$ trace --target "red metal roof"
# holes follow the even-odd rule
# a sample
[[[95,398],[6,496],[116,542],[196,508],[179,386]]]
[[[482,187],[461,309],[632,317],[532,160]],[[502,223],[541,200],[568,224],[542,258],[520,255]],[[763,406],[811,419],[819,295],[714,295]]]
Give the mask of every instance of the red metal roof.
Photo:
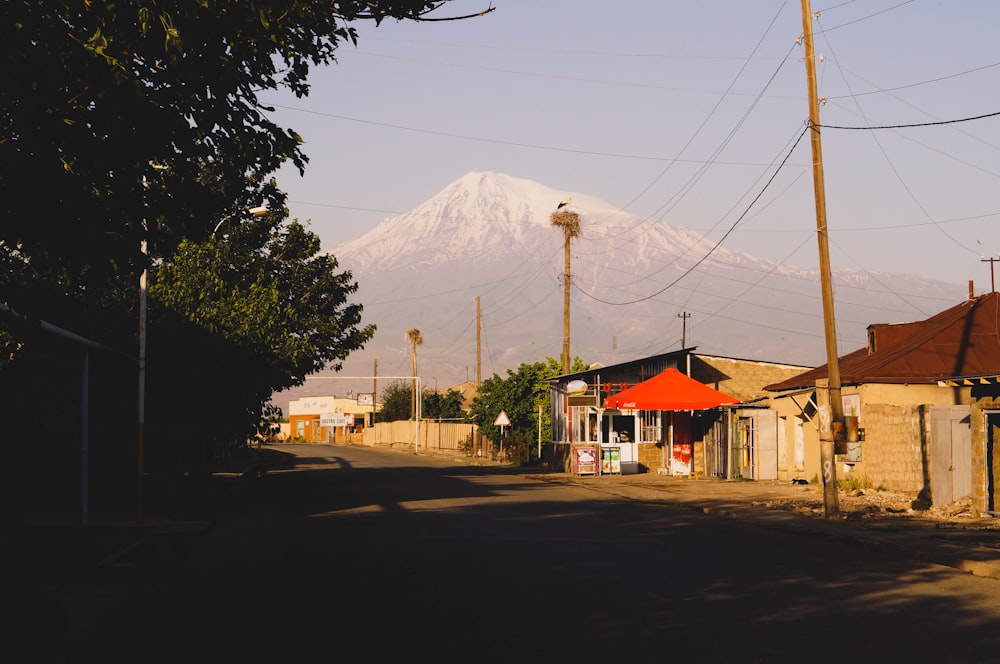
[[[966,301],[920,322],[896,324],[872,324],[868,329],[873,348],[862,348],[839,358],[841,384],[882,383],[934,383],[945,379],[980,377],[994,377],[1000,374],[1000,294],[993,292]],[[814,386],[817,379],[828,379],[827,364],[785,381],[766,386],[764,390],[779,391]]]

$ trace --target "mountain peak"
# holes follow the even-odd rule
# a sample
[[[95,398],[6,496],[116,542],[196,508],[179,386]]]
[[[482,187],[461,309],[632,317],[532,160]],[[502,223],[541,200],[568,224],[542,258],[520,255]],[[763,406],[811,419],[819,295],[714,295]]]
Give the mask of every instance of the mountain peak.
[[[824,324],[818,272],[775,263],[713,243],[695,231],[621,211],[601,199],[574,191],[556,190],[527,179],[489,171],[468,173],[407,213],[387,218],[367,233],[335,250],[338,261],[358,281],[357,301],[364,305],[364,321],[378,326],[372,342],[343,362],[343,376],[365,376],[375,358],[383,376],[410,375],[413,357],[402,339],[405,330],[415,327],[422,331],[420,374],[446,385],[467,380],[482,352],[486,376],[559,355],[563,342],[564,236],[550,221],[561,200],[572,199],[567,209],[580,214],[582,233],[572,241],[572,356],[605,366],[686,346],[711,354],[812,366],[825,361]],[[836,270],[838,342],[845,351],[866,344],[868,323],[891,319],[901,321],[926,318],[926,313],[964,299],[965,287],[903,275]]]
[[[559,233],[550,232],[550,215],[562,200],[571,195],[581,215],[608,218],[618,212],[612,205],[598,198],[575,192],[558,191],[531,180],[491,171],[468,172],[444,188],[433,197],[404,214],[386,218],[362,236],[338,247],[334,252],[343,265],[364,268],[375,264],[388,269],[415,265],[440,263],[473,258],[488,260],[521,253],[525,246],[535,246],[540,241],[562,242]]]

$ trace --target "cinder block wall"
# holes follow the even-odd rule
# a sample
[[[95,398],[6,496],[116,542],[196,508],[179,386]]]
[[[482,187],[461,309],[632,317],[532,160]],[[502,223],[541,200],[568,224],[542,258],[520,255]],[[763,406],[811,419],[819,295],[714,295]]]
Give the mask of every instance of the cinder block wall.
[[[758,361],[695,355],[692,360],[692,377],[723,393],[743,401],[748,401],[769,396],[762,387],[786,380],[804,372],[808,368],[783,365]]]
[[[992,410],[1000,410],[1000,397],[986,397],[973,400],[971,411],[972,468],[973,508],[976,512],[984,512],[991,503],[995,511],[1000,506],[1000,449],[996,445],[1000,440],[1000,431],[993,430],[994,449],[991,460],[987,460],[987,443],[990,432],[986,430],[987,421],[983,411]],[[987,477],[991,477],[993,490],[992,501],[987,501]],[[987,468],[987,461],[991,461],[991,467]]]
[[[637,459],[640,472],[656,472],[657,469],[663,466],[663,455],[662,448],[654,443],[639,443],[637,446]]]
[[[862,461],[855,466],[854,474],[866,476],[874,486],[881,486],[889,490],[916,494],[928,486],[929,452],[929,411],[926,406],[919,405],[897,406],[885,404],[866,404],[864,412],[865,439],[862,443]]]

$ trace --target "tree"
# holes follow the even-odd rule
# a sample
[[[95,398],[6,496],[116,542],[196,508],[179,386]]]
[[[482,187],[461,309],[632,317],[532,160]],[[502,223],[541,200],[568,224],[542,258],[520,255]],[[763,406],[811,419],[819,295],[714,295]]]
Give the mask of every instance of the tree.
[[[308,95],[310,67],[331,65],[342,42],[357,43],[356,22],[392,19],[425,21],[465,18],[430,15],[452,0],[352,0],[337,2],[247,0],[235,3],[43,0],[0,3],[0,36],[4,44],[4,83],[0,88],[0,216],[0,299],[21,314],[43,318],[83,334],[134,349],[134,325],[130,339],[121,339],[121,320],[135,320],[139,274],[146,266],[173,254],[184,239],[204,240],[222,217],[259,204],[263,195],[278,209],[284,197],[266,178],[289,160],[303,171],[308,161],[296,131],[274,124],[258,93],[285,87],[301,98]],[[140,250],[140,240],[148,240],[148,254]]]
[[[280,426],[283,416],[281,409],[272,404],[266,404],[262,411],[260,419],[256,427],[254,439],[258,447],[272,443],[280,432]]]
[[[358,289],[350,272],[337,273],[336,257],[320,253],[320,239],[296,221],[284,225],[276,213],[247,223],[234,225],[224,238],[211,237],[207,242],[182,241],[176,254],[153,270],[149,292],[154,305],[170,310],[210,334],[228,342],[247,355],[258,358],[268,371],[248,371],[242,366],[215,367],[229,376],[239,376],[239,390],[256,396],[246,406],[249,415],[246,425],[255,424],[272,393],[304,383],[306,376],[330,364],[337,370],[348,354],[362,347],[375,333],[375,325],[361,325],[362,305],[348,303],[348,297]]]
[[[495,374],[481,383],[477,396],[470,405],[470,419],[478,426],[479,432],[495,443],[501,441],[501,428],[494,424],[499,413],[505,411],[511,423],[507,435],[522,441],[530,439],[529,434],[537,434],[538,422],[538,407],[542,406],[544,414],[548,412],[549,398],[549,387],[546,380],[562,374],[562,363],[548,356],[545,363],[521,364],[516,371],[508,370],[506,380]],[[577,356],[572,363],[572,371],[584,370],[587,365]],[[548,439],[550,427],[549,418],[543,417],[543,439]]]
[[[411,359],[412,379],[411,396],[412,400],[411,409],[411,419],[417,419],[416,406],[416,397],[417,389],[416,385],[417,371],[416,347],[423,344],[423,339],[419,329],[411,328],[406,331],[406,338],[411,346]]]
[[[388,422],[411,419],[412,395],[411,387],[404,380],[397,380],[386,386],[383,390],[381,402],[382,406],[375,416],[378,422]]]
[[[274,124],[258,93],[283,88],[307,97],[310,67],[334,64],[338,46],[357,42],[356,22],[455,20],[466,16],[439,17],[437,11],[452,0],[351,0],[324,3],[307,0],[219,2],[122,0],[112,3],[69,0],[22,0],[0,3],[0,38],[5,46],[0,102],[0,217],[0,302],[28,320],[43,320],[135,357],[137,347],[140,274],[151,267],[181,267],[185,259],[211,261],[220,249],[200,247],[220,222],[266,200],[272,210],[283,210],[285,195],[269,177],[288,161],[303,171],[309,161],[296,130]],[[360,346],[367,337],[356,317],[361,309],[345,305],[340,296],[353,292],[349,274],[335,275],[336,264],[312,258],[312,237],[291,227],[277,243],[294,257],[281,271],[286,255],[271,254],[272,273],[260,273],[261,261],[246,264],[237,289],[196,306],[196,292],[180,281],[168,285],[161,270],[162,302],[173,308],[150,312],[149,388],[165,400],[176,399],[181,372],[158,384],[169,371],[190,355],[181,344],[197,337],[201,374],[218,380],[233,363],[280,373],[273,383],[289,383]],[[6,364],[17,360],[23,345],[15,328],[4,322],[0,334]],[[250,423],[260,400],[257,380],[231,404]],[[270,310],[293,308],[291,322],[259,315],[254,306]],[[124,409],[129,387],[120,380],[118,399]],[[266,347],[284,330],[290,334],[277,348]],[[294,338],[297,333],[319,331],[318,339]],[[196,283],[195,261],[185,280]],[[201,323],[219,334],[191,329]],[[264,330],[249,329],[264,320]],[[221,303],[236,305],[230,314]]]
[[[424,391],[422,398],[421,416],[426,419],[445,419],[450,420],[465,419],[466,414],[463,408],[463,397],[461,392],[452,388],[443,394],[436,391]]]

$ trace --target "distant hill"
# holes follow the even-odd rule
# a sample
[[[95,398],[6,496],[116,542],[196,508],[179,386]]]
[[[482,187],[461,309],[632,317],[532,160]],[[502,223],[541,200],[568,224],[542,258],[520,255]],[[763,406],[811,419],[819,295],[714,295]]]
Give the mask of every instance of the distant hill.
[[[425,342],[417,348],[418,372],[425,388],[446,388],[476,378],[476,297],[480,302],[480,349],[482,378],[516,369],[522,363],[560,357],[563,335],[564,240],[561,230],[551,225],[550,216],[560,201],[571,196],[570,210],[580,215],[582,234],[571,241],[571,354],[591,363],[611,364],[680,348],[682,339],[701,353],[816,367],[826,361],[819,272],[775,263],[714,244],[692,230],[675,228],[659,220],[637,217],[586,193],[558,191],[533,181],[493,172],[471,172],[448,185],[435,196],[405,214],[385,219],[365,234],[334,249],[341,268],[351,271],[360,288],[352,300],[364,304],[364,320],[379,327],[371,345],[348,358],[338,378],[311,378],[307,385],[273,399],[287,412],[287,399],[321,394],[371,391],[373,380],[350,381],[343,377],[379,375],[378,391],[395,376],[410,376],[410,350],[404,331],[419,328]],[[833,274],[839,355],[864,346],[868,324],[920,320],[962,301],[968,288],[910,275],[835,269]]]

